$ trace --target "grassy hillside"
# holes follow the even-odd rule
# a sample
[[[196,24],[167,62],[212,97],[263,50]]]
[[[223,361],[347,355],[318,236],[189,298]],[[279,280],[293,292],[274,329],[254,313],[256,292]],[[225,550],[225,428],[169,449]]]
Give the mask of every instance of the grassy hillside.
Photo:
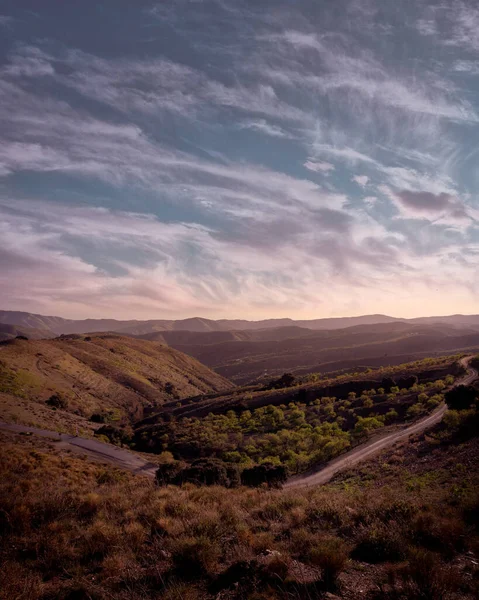
[[[344,329],[299,334],[288,338],[236,339],[214,343],[210,340],[206,341],[203,335],[191,333],[188,342],[171,335],[168,344],[194,357],[236,383],[241,384],[268,379],[288,371],[295,373],[326,372],[357,367],[373,367],[401,363],[430,355],[433,348],[435,352],[449,352],[471,347],[479,348],[479,331],[467,329],[458,329],[449,325],[413,325],[406,323],[389,323],[391,324],[362,325]]]
[[[148,479],[129,475],[64,453],[51,442],[0,433],[0,597],[9,599],[50,600],[141,600],[159,598],[166,600],[287,600],[339,598],[345,600],[472,600],[479,595],[479,496],[479,446],[477,437],[465,436],[459,429],[442,425],[421,438],[390,451],[323,487],[288,491],[194,486],[156,488]]]
[[[48,339],[56,336],[49,331],[44,329],[38,329],[31,327],[20,327],[18,326],[0,323],[0,341],[4,341],[6,340],[13,339],[18,336],[25,337],[29,339]]]
[[[171,348],[152,342],[111,334],[65,337],[52,340],[13,340],[0,344],[0,418],[4,420],[16,419],[33,424],[48,425],[61,423],[66,419],[68,427],[74,424],[86,427],[92,414],[99,414],[108,421],[131,422],[142,417],[147,409],[160,406],[165,402],[216,391],[224,391],[232,388],[230,383],[195,360]]]

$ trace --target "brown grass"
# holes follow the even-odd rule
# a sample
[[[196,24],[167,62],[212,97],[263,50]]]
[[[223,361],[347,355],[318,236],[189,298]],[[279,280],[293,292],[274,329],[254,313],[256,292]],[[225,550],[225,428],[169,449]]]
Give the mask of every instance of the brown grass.
[[[56,451],[49,441],[0,434],[0,563],[0,599],[67,599],[136,600],[152,598],[271,598],[321,598],[327,588],[346,599],[356,598],[358,580],[366,571],[365,597],[381,587],[388,598],[431,598],[435,592],[439,600],[455,593],[457,598],[473,598],[475,593],[473,553],[479,548],[477,521],[473,518],[477,501],[474,490],[479,480],[474,470],[450,468],[450,480],[437,478],[420,487],[410,487],[411,473],[402,465],[390,480],[372,465],[368,486],[351,478],[320,488],[292,491],[188,486],[157,488],[149,481]],[[372,546],[380,560],[370,561],[367,545]],[[470,454],[477,451],[477,444],[463,449]],[[435,575],[427,574],[433,560]],[[354,554],[363,543],[363,555]]]
[[[92,414],[99,413],[107,416],[110,421],[117,424],[143,418],[145,407],[155,408],[170,400],[230,389],[232,384],[192,358],[158,343],[114,335],[94,335],[90,336],[77,336],[73,339],[35,340],[13,340],[1,344],[0,363],[0,419],[48,428],[54,428],[73,433],[77,426],[88,432],[99,426],[88,421]],[[45,404],[55,394],[67,405],[66,409],[55,409]]]

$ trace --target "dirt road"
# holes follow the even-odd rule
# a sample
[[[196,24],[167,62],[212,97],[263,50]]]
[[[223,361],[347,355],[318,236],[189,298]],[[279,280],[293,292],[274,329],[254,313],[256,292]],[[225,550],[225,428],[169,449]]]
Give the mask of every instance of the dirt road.
[[[81,454],[110,463],[117,467],[127,470],[134,473],[146,475],[153,478],[157,469],[156,465],[143,459],[135,453],[115,446],[91,439],[87,439],[66,434],[60,434],[56,432],[25,426],[0,422],[0,430],[8,431],[18,433],[28,433],[39,436],[49,438],[55,442],[56,447],[63,449],[68,449]]]
[[[138,474],[155,477],[156,465],[127,450],[92,439],[88,439],[27,426],[0,422],[0,430],[18,433],[28,433],[52,439],[56,444],[58,448],[67,449],[110,463],[117,467]],[[289,488],[323,484],[327,482],[333,475],[342,470],[350,467],[370,457],[380,451],[412,435],[423,431],[439,422],[447,408],[443,404],[430,415],[410,426],[398,431],[390,433],[374,439],[334,459],[320,470],[293,477],[288,481],[284,487]],[[468,370],[467,374],[455,383],[456,386],[461,384],[468,385],[478,378],[478,372],[468,365],[473,356],[462,358],[461,363]]]
[[[290,478],[284,487],[289,488],[326,484],[337,472],[347,469],[369,458],[388,447],[411,436],[422,432],[440,422],[447,408],[444,403],[433,412],[423,419],[403,429],[383,435],[378,438],[376,437],[331,461],[319,470],[301,474]],[[454,387],[460,385],[469,385],[479,376],[477,371],[468,365],[473,356],[468,356],[459,361],[467,370],[467,374],[455,382]]]

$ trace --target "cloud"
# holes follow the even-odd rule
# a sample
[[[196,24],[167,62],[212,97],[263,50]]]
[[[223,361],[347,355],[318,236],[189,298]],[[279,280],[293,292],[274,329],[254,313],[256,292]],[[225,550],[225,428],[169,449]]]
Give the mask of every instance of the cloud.
[[[68,22],[53,41],[41,20],[35,22],[35,47],[20,38],[10,45],[0,73],[0,221],[2,240],[0,282],[3,302],[10,307],[76,316],[188,316],[195,314],[250,317],[372,312],[413,313],[419,301],[442,313],[458,299],[430,290],[448,290],[452,281],[462,293],[461,311],[478,299],[476,165],[477,104],[469,75],[474,71],[474,35],[463,23],[464,3],[457,4],[457,18],[443,7],[449,35],[445,35],[443,22],[422,5],[404,10],[405,27],[396,25],[393,3],[344,1],[341,12],[325,3],[320,19],[302,3],[277,3],[269,12],[254,4],[220,0],[196,3],[181,0],[177,3],[160,3],[153,12],[138,11],[140,28],[133,18],[121,52],[107,30],[100,48],[85,35],[78,43],[82,50],[69,47]]]
[[[434,36],[438,33],[436,21],[433,19],[418,19],[416,23],[416,27],[418,31],[421,35],[428,36]]]
[[[479,51],[479,9],[473,3],[458,1],[454,1],[449,8],[449,15],[452,22],[452,36],[447,40],[447,44],[460,46],[468,50],[476,52]]]
[[[0,15],[0,27],[8,27],[12,24],[13,20],[13,18],[8,16],[2,15]]]
[[[272,137],[285,138],[291,137],[285,130],[278,126],[273,124],[268,123],[265,119],[261,119],[259,120],[251,120],[246,122],[241,125],[241,128],[248,129],[262,133]]]
[[[303,289],[312,273],[334,272],[339,285],[350,269],[351,262],[359,261],[374,270],[379,264],[383,269],[390,250],[380,245],[371,246],[371,235],[352,241],[349,237],[356,227],[354,218],[340,211],[322,209],[312,214],[312,222],[297,218],[281,222],[277,219],[265,227],[253,222],[229,236],[196,224],[177,223],[165,224],[152,216],[108,210],[18,200],[11,209],[9,202],[0,204],[0,222],[5,260],[9,267],[0,278],[0,283],[11,282],[5,289],[6,302],[16,301],[23,307],[34,297],[36,302],[46,307],[56,303],[63,307],[69,304],[83,311],[93,307],[97,315],[114,301],[116,314],[129,310],[174,312],[185,315],[190,311],[199,310],[204,314],[218,314],[243,304],[251,309],[270,293],[269,310],[275,310],[275,302],[293,307],[298,289]],[[94,249],[102,264],[101,268],[78,255],[78,248]],[[341,244],[341,262],[337,258],[337,245],[330,236],[334,232],[345,236]],[[120,256],[126,248],[136,249],[134,260]],[[146,255],[149,260],[138,263],[138,253]],[[119,275],[113,267],[122,267]],[[324,236],[322,243],[317,232]],[[54,277],[46,277],[49,270]]]
[[[369,178],[368,176],[364,175],[357,175],[353,176],[352,180],[357,183],[360,187],[364,188],[368,184]]]
[[[265,75],[291,86],[297,86],[327,95],[341,96],[340,103],[346,101],[363,109],[364,105],[373,103],[416,113],[454,120],[478,122],[478,118],[471,104],[461,97],[452,83],[438,77],[433,71],[424,73],[424,77],[420,79],[416,77],[400,77],[387,69],[380,61],[369,53],[354,47],[355,53],[351,53],[341,38],[321,36],[292,31],[288,31],[268,37],[269,41],[279,49],[279,58],[289,51],[281,47],[291,46],[299,53],[313,50],[318,53],[322,66],[320,74],[315,70],[292,71],[278,66],[277,70],[265,69]]]
[[[403,216],[411,218],[427,219],[432,222],[467,227],[475,220],[473,214],[459,198],[453,195],[444,192],[437,194],[425,191],[415,192],[408,190],[401,190],[394,193],[389,190],[385,190],[393,201]]]
[[[307,160],[303,166],[307,169],[315,172],[319,172],[327,174],[330,172],[335,170],[335,166],[328,162],[322,162]]]
[[[437,213],[442,211],[451,205],[454,201],[453,197],[444,193],[438,195],[428,192],[413,192],[405,190],[404,191],[398,192],[397,195],[402,204],[408,208],[412,208],[420,211]]]
[[[367,196],[363,198],[363,202],[370,208],[374,208],[378,201],[378,198],[375,196]]]

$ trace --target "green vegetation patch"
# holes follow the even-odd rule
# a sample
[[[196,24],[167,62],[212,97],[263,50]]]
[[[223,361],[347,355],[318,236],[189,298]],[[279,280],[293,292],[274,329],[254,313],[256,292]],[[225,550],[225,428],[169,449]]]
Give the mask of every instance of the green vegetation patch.
[[[0,363],[0,392],[8,393],[21,398],[27,398],[32,391],[38,391],[43,389],[44,385],[41,378],[24,369],[13,370]]]
[[[136,449],[160,453],[166,451],[171,452],[176,459],[189,461],[201,457],[215,457],[243,468],[266,463],[285,466],[289,474],[302,472],[314,465],[327,461],[342,453],[352,446],[367,439],[370,433],[392,423],[400,421],[400,413],[390,406],[391,401],[401,407],[403,397],[409,398],[410,408],[402,411],[402,418],[418,416],[439,402],[437,393],[433,405],[428,404],[430,396],[422,391],[426,386],[417,386],[413,392],[398,389],[395,393],[377,395],[375,390],[358,399],[352,396],[347,400],[325,397],[308,404],[299,402],[278,406],[270,405],[251,411],[236,412],[231,410],[224,414],[210,414],[200,419],[186,417],[137,431],[134,440]],[[414,403],[419,391],[419,396],[425,396],[421,402]],[[435,390],[442,385],[429,388]],[[378,409],[384,402],[386,407]]]

